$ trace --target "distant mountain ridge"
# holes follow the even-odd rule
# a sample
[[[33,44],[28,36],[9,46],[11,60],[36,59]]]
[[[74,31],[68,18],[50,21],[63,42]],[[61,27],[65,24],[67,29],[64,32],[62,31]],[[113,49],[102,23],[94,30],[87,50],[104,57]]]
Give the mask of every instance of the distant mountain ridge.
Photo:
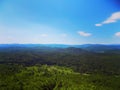
[[[42,47],[46,48],[44,47],[49,48],[71,48],[69,47],[79,48],[89,51],[103,53],[101,52],[112,51],[116,51],[114,50],[119,51],[120,49],[120,44],[111,44],[107,45],[103,44],[90,44],[76,45],[72,45],[58,44],[0,44],[0,48],[15,47],[39,47],[44,48]]]

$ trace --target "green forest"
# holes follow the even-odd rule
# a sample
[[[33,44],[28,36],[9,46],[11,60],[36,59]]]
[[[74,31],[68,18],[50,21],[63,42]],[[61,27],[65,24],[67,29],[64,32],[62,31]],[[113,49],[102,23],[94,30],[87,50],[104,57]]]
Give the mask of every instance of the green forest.
[[[72,47],[64,48],[43,47],[37,46],[8,46],[6,47],[0,47],[0,90],[120,90],[120,55],[117,50],[117,53],[108,53],[108,50],[104,53],[98,53],[90,51],[89,51],[79,48]]]
[[[81,74],[77,72],[74,72],[71,68],[55,66],[41,65],[37,65],[28,67],[24,67],[19,65],[12,65],[14,66],[8,65],[0,65],[0,90],[119,90],[120,88],[120,76],[118,75],[109,75],[109,76],[101,74]]]

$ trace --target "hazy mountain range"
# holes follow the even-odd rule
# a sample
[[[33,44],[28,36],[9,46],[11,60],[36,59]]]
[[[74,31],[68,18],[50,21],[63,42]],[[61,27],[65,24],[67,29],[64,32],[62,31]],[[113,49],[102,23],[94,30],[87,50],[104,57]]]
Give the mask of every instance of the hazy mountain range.
[[[62,49],[67,48],[71,48],[69,47],[77,48],[78,50],[78,48],[88,51],[99,53],[103,53],[108,52],[106,53],[110,52],[108,53],[112,52],[111,53],[113,52],[116,53],[120,52],[120,44],[107,44],[109,45],[101,44],[88,44],[76,45],[72,45],[58,44],[0,44],[0,48],[6,48],[11,47],[11,48],[15,47],[13,48],[18,47],[30,47],[28,48],[34,47],[38,47],[42,49],[42,48],[46,49],[45,48],[49,49],[47,48],[53,48],[51,49],[55,48],[53,49],[58,48],[56,49],[60,48],[64,48]]]

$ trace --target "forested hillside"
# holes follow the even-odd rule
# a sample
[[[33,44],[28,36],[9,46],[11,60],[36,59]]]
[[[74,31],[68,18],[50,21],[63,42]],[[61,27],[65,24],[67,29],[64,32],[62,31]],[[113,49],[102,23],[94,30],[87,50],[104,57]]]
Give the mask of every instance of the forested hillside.
[[[25,67],[17,65],[0,65],[0,90],[119,90],[120,88],[120,76],[116,76],[114,75],[110,76],[98,74],[82,74],[75,72],[71,69],[69,68],[56,66],[38,65],[29,67]]]
[[[5,45],[4,47],[0,45],[0,90],[120,90],[120,54],[118,53],[111,53],[106,51],[105,53],[101,53],[89,51],[82,48],[71,47],[61,48],[55,47],[41,46],[37,45],[33,46],[19,45],[21,46],[15,45]]]
[[[110,53],[108,50],[108,53],[97,53],[89,51],[79,48],[72,47],[64,48],[56,48],[43,46],[35,45],[28,46],[24,45],[20,46],[12,45],[7,45],[5,46],[0,48],[0,63],[3,64],[8,64],[12,63],[13,64],[17,64],[21,65],[30,66],[38,64],[45,64],[52,65],[67,66],[72,68],[76,71],[82,73],[97,73],[114,74],[120,74],[120,54],[116,53]]]

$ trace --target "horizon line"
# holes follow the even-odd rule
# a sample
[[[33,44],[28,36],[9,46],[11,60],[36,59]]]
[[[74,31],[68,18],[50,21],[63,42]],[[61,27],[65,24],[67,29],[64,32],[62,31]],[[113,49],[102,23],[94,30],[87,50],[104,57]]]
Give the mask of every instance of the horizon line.
[[[110,43],[112,44],[108,43],[91,43],[77,44],[69,44],[55,43],[0,43],[0,45],[14,45],[12,44],[16,45],[14,44],[19,45],[29,45],[27,44],[36,45],[120,45],[120,43]]]

